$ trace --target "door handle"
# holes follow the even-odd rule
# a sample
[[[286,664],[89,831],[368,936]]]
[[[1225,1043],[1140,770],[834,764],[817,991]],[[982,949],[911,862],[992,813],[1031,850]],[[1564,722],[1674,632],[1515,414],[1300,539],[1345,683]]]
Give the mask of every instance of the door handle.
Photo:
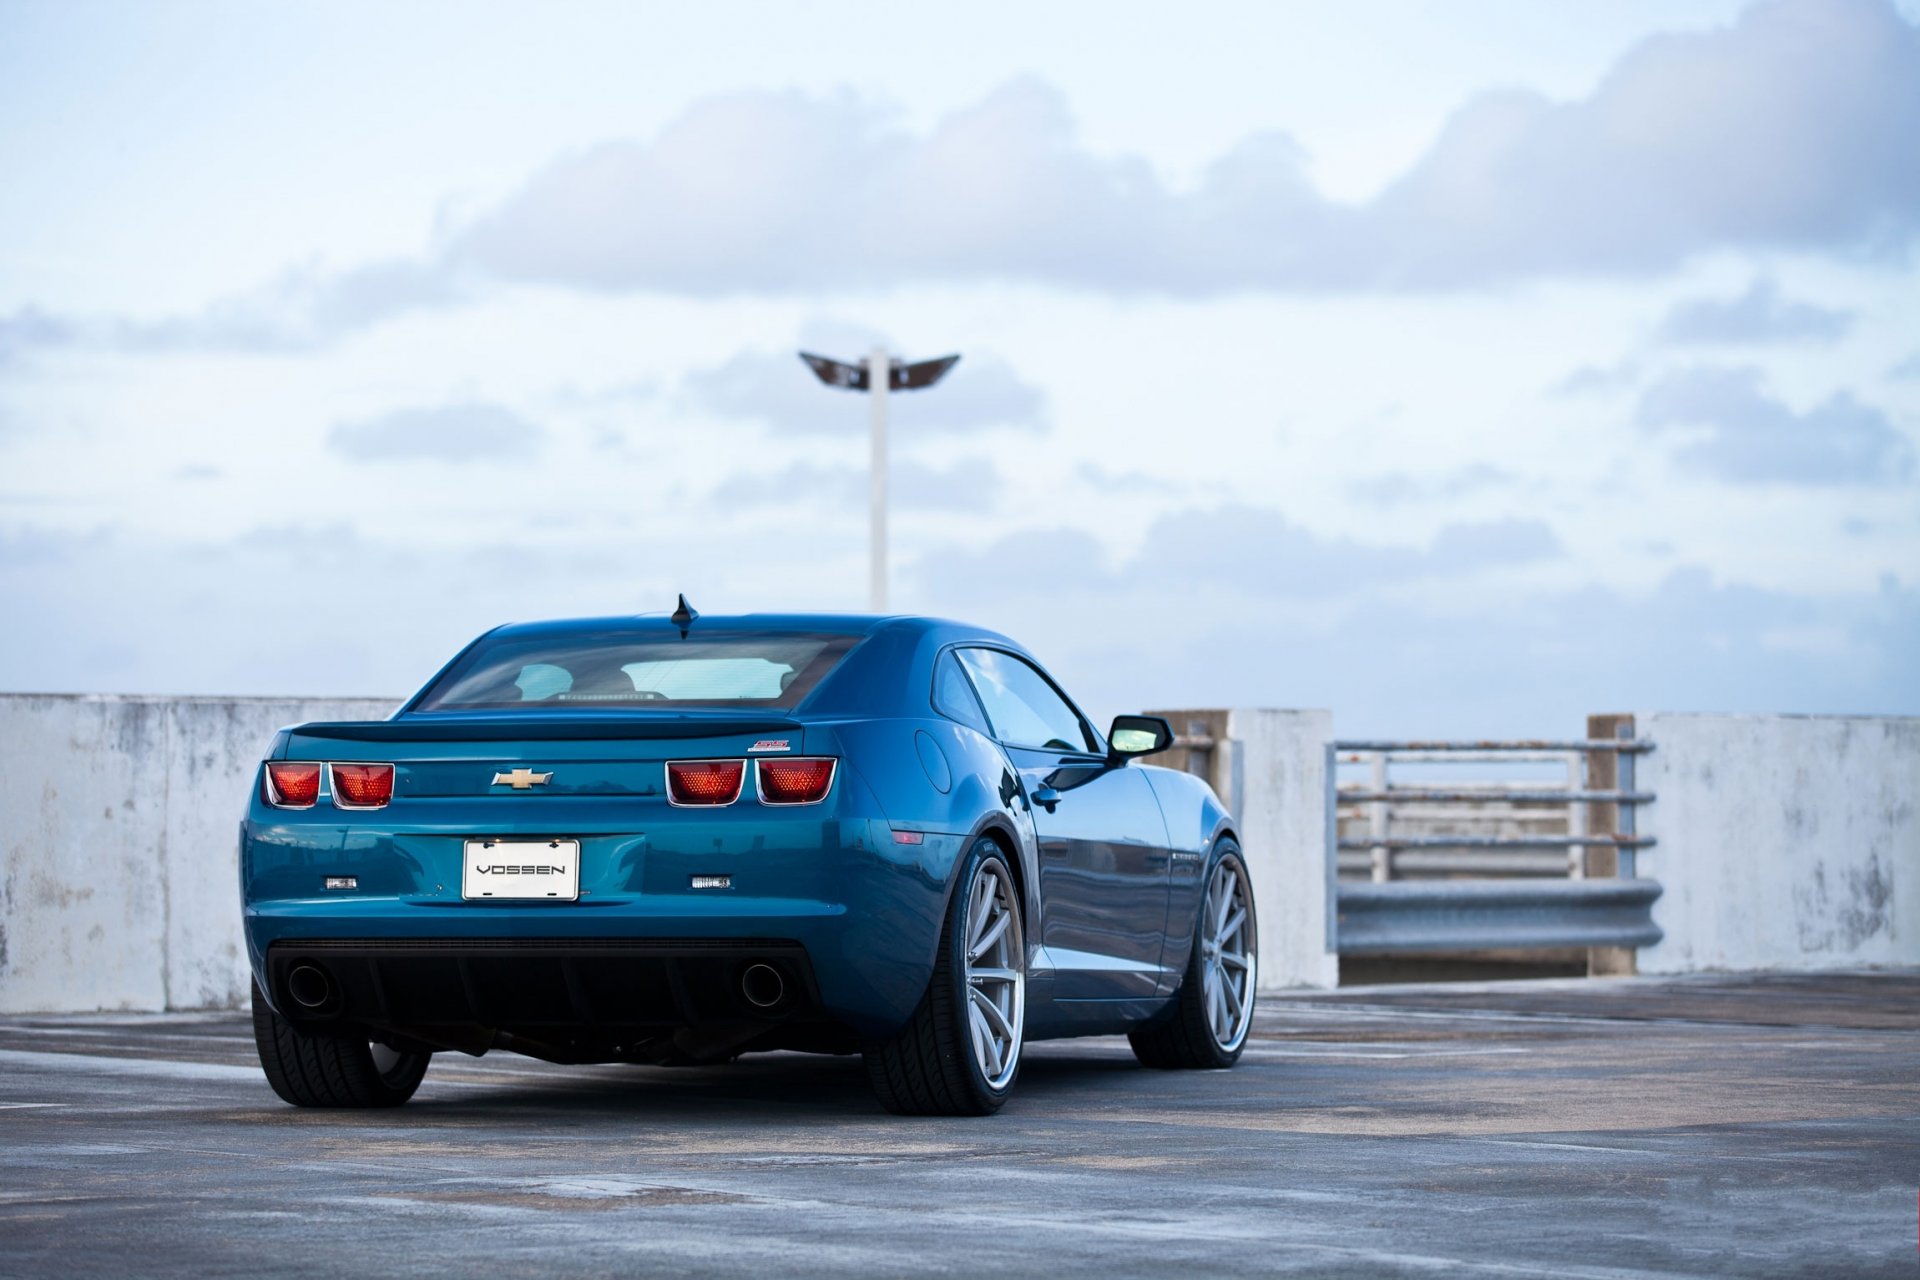
[[[1061,798],[1060,792],[1050,785],[1043,784],[1032,793],[1032,801],[1045,807],[1049,813],[1053,813]]]

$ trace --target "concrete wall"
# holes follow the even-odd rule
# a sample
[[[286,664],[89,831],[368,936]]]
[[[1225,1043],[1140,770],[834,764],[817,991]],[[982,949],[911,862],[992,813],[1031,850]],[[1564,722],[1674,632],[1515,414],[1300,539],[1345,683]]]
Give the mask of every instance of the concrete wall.
[[[247,1000],[248,980],[240,932],[236,854],[238,824],[255,769],[277,728],[306,720],[384,718],[400,701],[0,695],[0,1013],[63,1010],[149,1010],[239,1006]]]
[[[1328,850],[1329,788],[1326,747],[1333,738],[1333,715],[1325,710],[1233,709],[1227,713],[1227,733],[1233,749],[1231,794],[1224,798],[1234,811],[1253,882],[1258,929],[1259,988],[1268,990],[1291,987],[1331,987],[1339,985],[1338,957],[1327,946],[1334,891],[1333,872]]]
[[[258,761],[277,727],[308,720],[384,718],[398,701],[0,695],[0,1012],[234,1007],[248,995],[237,903],[236,826]],[[1920,964],[1920,719],[1651,714],[1638,724],[1658,748],[1639,759],[1637,786],[1659,795],[1641,816],[1641,830],[1658,838],[1639,868],[1666,888],[1653,913],[1666,939],[1638,956],[1642,973]],[[1239,709],[1217,713],[1225,753],[1210,770],[1235,813],[1255,884],[1262,988],[1338,985],[1338,958],[1326,946],[1332,890],[1327,849],[1329,712]]]
[[[1641,973],[1675,973],[1705,970],[1800,970],[1863,965],[1920,965],[1920,718],[1657,714],[1638,716],[1639,733],[1657,746],[1638,761],[1637,785],[1658,795],[1641,813],[1641,831],[1657,837],[1657,846],[1641,854],[1639,871],[1664,885],[1653,915],[1666,938],[1638,954]]]

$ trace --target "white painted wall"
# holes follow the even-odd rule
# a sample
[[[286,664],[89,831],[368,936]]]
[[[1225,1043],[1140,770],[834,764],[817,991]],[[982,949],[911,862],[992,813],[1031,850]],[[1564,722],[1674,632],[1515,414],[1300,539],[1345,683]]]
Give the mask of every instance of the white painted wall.
[[[1648,974],[1719,970],[1802,970],[1855,965],[1920,965],[1920,718],[1818,717],[1654,713],[1637,716],[1638,732],[1657,746],[1638,760],[1637,786],[1658,796],[1640,815],[1641,832],[1657,837],[1657,846],[1640,854],[1640,873],[1660,880],[1664,890],[1653,911],[1664,941],[1639,953],[1639,971]]]
[[[256,767],[277,728],[309,720],[385,718],[400,701],[0,695],[0,1012],[179,1009],[241,1006],[248,996],[248,979],[240,928],[237,871],[237,828]]]
[[[1233,709],[1228,713],[1227,733],[1234,751],[1232,795],[1223,798],[1234,813],[1253,881],[1258,932],[1259,988],[1264,989],[1338,986],[1338,956],[1326,947],[1333,888],[1327,841],[1329,815],[1326,746],[1333,738],[1333,713],[1322,710]]]

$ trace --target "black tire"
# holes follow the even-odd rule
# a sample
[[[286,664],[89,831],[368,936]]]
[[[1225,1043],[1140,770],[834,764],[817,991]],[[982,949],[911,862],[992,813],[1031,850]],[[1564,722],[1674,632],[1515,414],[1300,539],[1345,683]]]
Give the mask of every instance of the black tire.
[[[1021,906],[1008,860],[993,841],[984,837],[974,844],[956,884],[943,927],[929,988],[906,1026],[889,1040],[868,1046],[863,1055],[872,1087],[885,1109],[899,1115],[983,1116],[997,1111],[1010,1093],[1018,1074],[1017,1048],[1012,1072],[996,1089],[975,1058],[968,1019],[969,997],[965,964],[966,918],[975,883],[983,868],[996,865],[1014,899],[1016,926]]]
[[[321,1035],[302,1031],[277,1014],[266,1002],[256,983],[253,989],[252,1022],[258,1055],[270,1086],[283,1101],[302,1107],[367,1108],[396,1106],[406,1102],[416,1091],[430,1063],[431,1053],[401,1052],[383,1068],[375,1059],[375,1049],[366,1039]],[[383,1059],[395,1053],[381,1047]]]
[[[1223,1069],[1235,1065],[1244,1049],[1248,1033],[1243,1029],[1229,1048],[1216,1038],[1208,1016],[1202,936],[1209,887],[1223,863],[1235,869],[1249,889],[1246,895],[1246,947],[1250,953],[1257,949],[1257,935],[1249,880],[1237,846],[1231,840],[1219,841],[1216,856],[1205,877],[1190,957],[1173,1009],[1159,1020],[1129,1033],[1129,1041],[1138,1060],[1145,1066],[1158,1069]],[[1253,994],[1249,989],[1246,1022],[1251,1026]],[[1253,986],[1256,976],[1249,970],[1248,985]]]

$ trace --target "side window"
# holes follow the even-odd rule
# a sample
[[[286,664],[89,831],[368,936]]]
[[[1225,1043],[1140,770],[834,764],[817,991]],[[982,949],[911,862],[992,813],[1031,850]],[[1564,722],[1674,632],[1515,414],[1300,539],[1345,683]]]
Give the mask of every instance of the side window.
[[[966,649],[958,651],[975,686],[997,737],[1007,744],[1083,752],[1097,751],[1093,737],[1073,708],[1033,666],[1007,653],[987,649]]]
[[[944,716],[991,736],[991,731],[972,688],[954,655],[950,649],[938,659],[934,678],[933,705]]]

